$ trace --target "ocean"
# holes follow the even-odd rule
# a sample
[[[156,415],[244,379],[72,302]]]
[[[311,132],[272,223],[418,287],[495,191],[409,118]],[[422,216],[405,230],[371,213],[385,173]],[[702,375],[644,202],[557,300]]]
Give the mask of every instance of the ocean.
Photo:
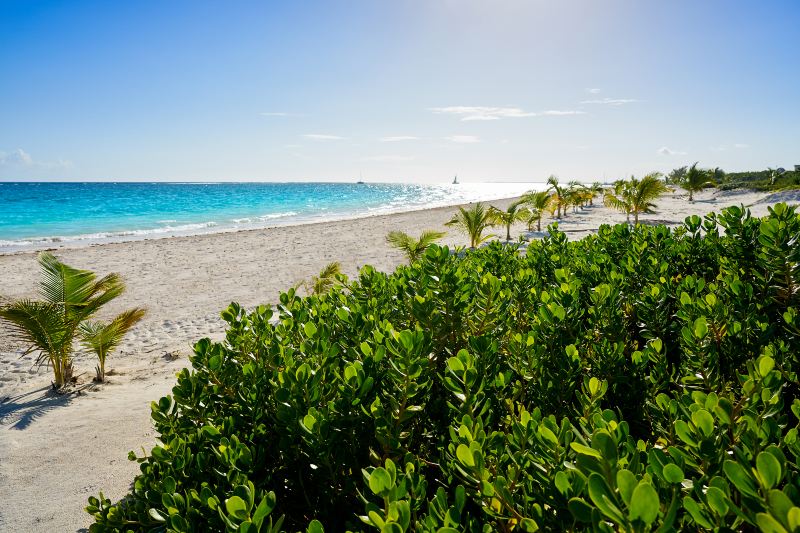
[[[545,188],[543,183],[466,183],[457,185],[322,183],[141,183],[96,183],[0,182],[0,253],[70,244],[109,242],[248,229],[359,217],[516,196],[529,190]]]

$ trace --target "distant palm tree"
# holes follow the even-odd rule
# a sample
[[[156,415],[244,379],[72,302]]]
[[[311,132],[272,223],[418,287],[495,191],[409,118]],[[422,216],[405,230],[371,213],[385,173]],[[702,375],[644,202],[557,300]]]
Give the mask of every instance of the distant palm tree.
[[[684,166],[672,170],[665,178],[666,183],[672,185],[680,185],[685,176],[689,166]]]
[[[145,309],[135,308],[122,313],[108,323],[100,322],[83,322],[79,328],[79,338],[85,349],[94,353],[98,358],[98,365],[96,369],[96,381],[105,382],[105,360],[121,343],[127,332],[145,316]]]
[[[593,199],[599,194],[603,192],[604,188],[602,183],[596,181],[591,184],[588,188],[592,195],[588,197],[589,205],[593,205]]]
[[[118,274],[109,274],[97,280],[96,273],[67,266],[50,253],[44,252],[38,257],[41,271],[40,292],[43,299],[36,301],[27,299],[14,302],[0,308],[0,318],[10,323],[16,338],[29,346],[24,353],[38,352],[36,362],[40,364],[47,363],[52,367],[54,375],[53,388],[62,389],[73,379],[73,343],[82,324],[98,312],[103,306],[123,293],[124,285]]]
[[[555,176],[551,175],[546,182],[549,186],[548,191],[552,191],[552,207],[554,207],[557,213],[556,218],[561,218],[562,214],[562,207],[566,212],[566,204],[567,200],[565,197],[565,188],[559,184],[559,179]]]
[[[470,248],[475,248],[493,236],[494,235],[482,235],[486,230],[493,225],[494,220],[490,210],[487,210],[483,204],[479,202],[467,208],[460,207],[459,210],[446,225],[456,227],[469,236],[470,242]]]
[[[341,270],[341,266],[339,262],[332,262],[324,267],[317,276],[313,276],[309,281],[299,283],[304,286],[308,292],[314,295],[320,295],[330,292],[336,286],[341,283],[339,278],[342,274]]]
[[[541,232],[541,220],[544,214],[544,211],[551,205],[551,194],[547,191],[539,191],[526,194],[523,199],[529,210],[528,225],[529,232],[530,231],[534,222],[537,224],[537,231]]]
[[[662,178],[661,174],[656,172],[646,175],[640,180],[632,177],[630,181],[624,182],[617,182],[613,191],[607,192],[604,199],[606,205],[625,212],[629,222],[630,214],[634,214],[634,225],[638,224],[640,213],[652,213],[655,206],[654,201],[669,190]]]
[[[505,210],[492,206],[489,211],[494,220],[493,224],[504,226],[506,230],[506,241],[511,241],[510,230],[511,226],[516,222],[526,220],[529,214],[528,210],[524,207],[524,200],[520,199],[508,205]]]
[[[446,235],[445,232],[426,230],[416,239],[401,231],[392,231],[387,235],[386,240],[391,246],[400,250],[405,254],[410,265],[420,259],[428,247]]]
[[[689,201],[693,201],[693,194],[704,189],[707,186],[716,184],[713,178],[708,172],[701,169],[697,168],[698,162],[696,162],[688,169],[679,183],[681,187],[689,192]]]

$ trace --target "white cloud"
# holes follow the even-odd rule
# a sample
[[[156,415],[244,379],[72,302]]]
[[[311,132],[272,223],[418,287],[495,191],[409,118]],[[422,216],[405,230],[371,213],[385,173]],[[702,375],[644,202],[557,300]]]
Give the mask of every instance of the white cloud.
[[[604,98],[601,99],[597,99],[585,100],[580,102],[581,104],[592,105],[602,105],[619,106],[630,103],[635,103],[640,101],[636,99],[624,99]]]
[[[587,113],[580,110],[548,110],[538,113],[537,112],[537,116],[561,116],[578,115],[582,115]]]
[[[340,136],[335,135],[323,134],[306,134],[302,136],[308,139],[324,141],[333,140],[342,140],[345,138]]]
[[[685,155],[688,153],[684,151],[679,151],[673,150],[665,146],[663,146],[657,150],[657,153],[661,155],[669,156],[678,155]]]
[[[0,166],[14,167],[17,168],[27,167],[51,169],[67,168],[72,166],[72,162],[68,160],[60,159],[54,162],[36,160],[27,152],[21,148],[17,148],[11,152],[0,151]]]
[[[448,114],[462,117],[461,121],[484,121],[499,120],[505,118],[516,118],[546,116],[560,116],[585,114],[585,112],[578,110],[549,110],[541,112],[531,112],[515,107],[461,106],[450,106],[446,107],[429,108],[431,112],[438,114]]]
[[[590,94],[597,94],[601,92],[601,89],[599,88],[586,88],[585,91]]]
[[[738,149],[745,149],[751,147],[747,144],[741,143],[737,143],[733,145],[733,146]]]
[[[394,142],[409,141],[418,140],[419,138],[415,136],[399,135],[401,136],[390,136],[379,138],[380,142]]]
[[[470,135],[454,135],[452,136],[445,137],[445,141],[446,140],[456,143],[477,143],[481,141],[478,137]]]
[[[363,157],[360,161],[369,162],[401,162],[415,160],[414,156],[390,155],[379,155],[377,156],[371,156]]]
[[[19,148],[18,148],[10,153],[0,152],[0,164],[11,165],[30,166],[34,164],[34,162],[30,154]]]

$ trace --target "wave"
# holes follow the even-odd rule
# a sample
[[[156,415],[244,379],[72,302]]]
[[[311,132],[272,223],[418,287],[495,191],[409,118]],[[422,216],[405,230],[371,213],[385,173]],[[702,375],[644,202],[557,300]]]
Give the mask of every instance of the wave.
[[[156,228],[89,233],[70,236],[59,236],[37,237],[14,240],[0,240],[0,248],[11,247],[17,247],[42,246],[51,244],[68,243],[84,241],[96,241],[113,240],[127,237],[140,238],[155,235],[187,233],[210,228],[217,226],[217,222],[209,221],[207,222],[186,224],[173,226],[169,225]]]
[[[272,213],[254,217],[250,217],[231,219],[232,222],[236,224],[246,224],[250,223],[263,222],[280,218],[290,217],[299,215],[294,211],[287,211],[289,212],[277,213]]]

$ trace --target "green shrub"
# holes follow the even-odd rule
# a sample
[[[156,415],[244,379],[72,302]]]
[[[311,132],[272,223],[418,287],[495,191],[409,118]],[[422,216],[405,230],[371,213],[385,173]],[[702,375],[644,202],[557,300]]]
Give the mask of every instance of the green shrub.
[[[798,357],[800,353],[800,216],[780,203],[761,221],[738,207],[705,218],[689,217],[681,228],[604,226],[594,235],[573,243],[553,225],[547,238],[532,242],[523,256],[515,246],[491,245],[459,255],[432,245],[421,260],[387,275],[365,266],[357,279],[326,294],[300,298],[293,290],[281,295],[277,309],[263,306],[248,313],[235,303],[221,314],[229,325],[224,343],[197,342],[190,370],[182,370],[172,394],[152,404],[152,419],[163,443],[138,460],[141,469],[129,497],[115,504],[104,498],[91,498],[88,510],[97,520],[90,531],[323,531],[487,531],[614,531],[733,530],[796,531],[800,529],[800,468]]]

